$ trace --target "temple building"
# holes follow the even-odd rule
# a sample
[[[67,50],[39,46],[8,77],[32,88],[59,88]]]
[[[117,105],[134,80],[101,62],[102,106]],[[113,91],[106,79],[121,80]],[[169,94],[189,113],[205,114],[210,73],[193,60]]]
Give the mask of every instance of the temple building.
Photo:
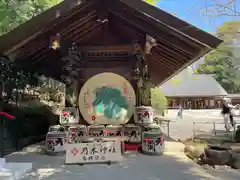
[[[226,96],[228,95],[228,94],[218,82],[214,79],[212,75],[203,74],[199,75],[191,74],[188,75],[179,73],[179,75],[161,85],[160,88],[168,99],[168,108],[178,108],[180,104],[181,104],[184,109],[189,109],[220,108],[222,103],[221,99]]]
[[[240,104],[240,94],[228,94],[228,96],[227,97],[231,99],[233,104]]]
[[[63,82],[67,85],[74,85],[75,89],[76,97],[85,82],[94,75],[105,72],[112,72],[118,74],[128,80],[136,91],[141,84],[137,83],[143,71],[147,69],[148,75],[146,79],[157,85],[161,84],[219,45],[222,41],[212,35],[201,30],[188,23],[183,21],[172,15],[147,3],[140,0],[70,0],[64,1],[40,14],[6,34],[0,37],[0,55],[6,56],[14,61],[18,66],[28,70],[39,72],[47,76]],[[138,101],[137,106],[142,104]]]

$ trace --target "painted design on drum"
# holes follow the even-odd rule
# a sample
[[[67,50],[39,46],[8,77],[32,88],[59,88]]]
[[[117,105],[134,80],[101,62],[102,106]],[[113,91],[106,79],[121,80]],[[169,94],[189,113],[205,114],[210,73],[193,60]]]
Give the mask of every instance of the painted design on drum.
[[[80,92],[79,99],[79,105],[80,111],[84,119],[90,124],[124,124],[128,122],[132,116],[135,108],[136,100],[135,93],[131,85],[127,80],[120,76],[116,74],[112,73],[101,73],[94,76],[87,81],[82,88]]]
[[[109,87],[103,86],[104,87],[97,88],[92,92],[95,94],[95,98],[93,102],[92,101],[93,112],[95,115],[96,116],[105,116],[107,119],[118,120],[120,119],[123,120],[125,119],[127,115],[128,105],[125,98],[122,94],[122,91],[116,88]]]

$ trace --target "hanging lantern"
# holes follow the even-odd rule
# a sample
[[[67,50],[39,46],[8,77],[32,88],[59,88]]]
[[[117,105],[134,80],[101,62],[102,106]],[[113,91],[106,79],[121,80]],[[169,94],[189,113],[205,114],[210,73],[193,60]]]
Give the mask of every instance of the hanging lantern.
[[[58,33],[57,32],[56,36],[52,37],[50,43],[50,48],[54,50],[56,50],[60,49],[60,34]]]

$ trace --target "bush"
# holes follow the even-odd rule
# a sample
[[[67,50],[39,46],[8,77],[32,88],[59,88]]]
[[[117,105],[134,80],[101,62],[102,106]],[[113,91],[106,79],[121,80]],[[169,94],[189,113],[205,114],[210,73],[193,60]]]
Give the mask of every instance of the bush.
[[[151,102],[152,106],[156,111],[157,113],[162,114],[164,113],[164,110],[167,106],[167,99],[162,92],[158,87],[154,87],[156,88],[152,88],[151,91]]]
[[[18,138],[19,139],[28,137],[33,136],[39,136],[44,135],[47,133],[49,126],[50,119],[51,119],[53,115],[50,108],[46,106],[40,105],[42,106],[38,105],[34,106],[35,105],[19,108],[9,105],[7,105],[3,107],[3,111],[15,116],[15,120],[6,120],[6,127],[12,138],[14,139]]]

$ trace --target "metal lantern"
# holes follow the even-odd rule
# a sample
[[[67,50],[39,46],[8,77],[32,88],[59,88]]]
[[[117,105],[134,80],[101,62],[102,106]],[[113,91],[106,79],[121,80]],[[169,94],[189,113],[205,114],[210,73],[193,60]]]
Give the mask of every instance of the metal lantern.
[[[50,43],[50,48],[54,50],[56,50],[60,49],[61,46],[60,43],[61,45],[60,40],[61,42],[60,38],[60,34],[58,33],[57,32],[56,36],[52,37]]]

